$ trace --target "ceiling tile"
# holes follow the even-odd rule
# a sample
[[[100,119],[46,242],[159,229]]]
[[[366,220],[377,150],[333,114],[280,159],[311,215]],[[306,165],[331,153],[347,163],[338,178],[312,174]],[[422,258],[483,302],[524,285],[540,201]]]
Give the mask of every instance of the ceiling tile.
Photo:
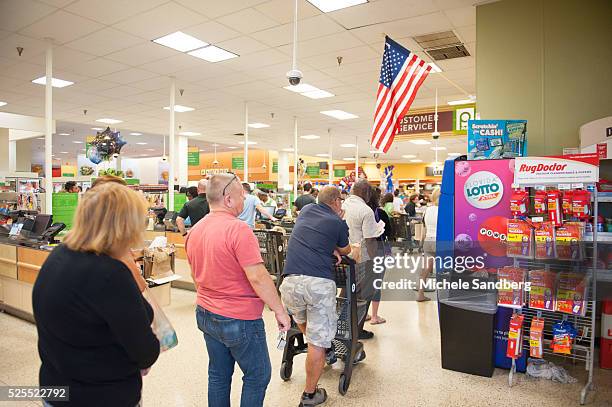
[[[128,66],[105,58],[97,58],[81,63],[76,63],[71,66],[67,70],[87,76],[91,78],[95,78],[123,70],[128,69]]]
[[[53,48],[53,69],[67,69],[77,64],[81,64],[96,58],[96,56],[91,54],[71,49],[64,46],[57,46]],[[28,59],[34,63],[45,64],[45,54],[41,53],[35,57]]]
[[[476,7],[472,6],[466,6],[468,7],[463,7],[445,10],[444,9],[444,14],[449,18],[451,22],[455,27],[459,27],[471,25],[476,25]]]
[[[7,100],[5,100],[5,94],[4,90],[9,89],[13,89],[23,82],[23,79],[5,76],[0,76],[0,100],[7,102]]]
[[[379,57],[380,58],[382,54],[382,47],[380,52],[376,52],[371,46],[358,46],[358,47],[341,50],[340,52],[335,51],[314,56],[306,58],[298,58],[317,69],[325,68],[329,68],[333,67],[338,68],[338,62],[337,57],[341,55],[342,59],[341,66],[345,64],[350,64]]]
[[[105,57],[128,65],[137,66],[161,59],[170,57],[176,55],[176,51],[164,46],[148,41],[143,43],[108,55]]]
[[[239,55],[243,55],[262,50],[269,48],[265,45],[247,36],[242,37],[236,38],[216,44],[220,47],[226,50],[230,51]]]
[[[122,84],[126,84],[158,76],[154,73],[150,72],[140,69],[136,68],[131,68],[126,70],[117,72],[107,75],[98,78],[102,80],[107,80],[112,82],[116,82]]]
[[[141,81],[131,83],[131,86],[140,89],[144,91],[153,91],[161,89],[167,89],[169,93],[170,85],[170,79],[165,76],[159,76],[155,77]]]
[[[434,12],[439,9],[434,5],[432,0],[380,0],[377,1],[351,7],[336,11],[328,14],[333,18],[348,29],[392,21],[404,18],[422,15]]]
[[[239,31],[246,34],[270,28],[279,24],[272,19],[267,17],[259,11],[252,9],[247,9],[216,19],[221,23],[234,28]]]
[[[454,30],[460,39],[465,43],[475,43],[476,41],[476,27],[474,24],[473,26],[459,27]]]
[[[288,71],[290,68],[290,57],[274,49],[269,49],[257,52],[246,55],[239,58],[235,58],[222,62],[221,64],[237,70],[242,70],[249,71],[256,68],[283,62],[287,62]]]
[[[453,27],[449,19],[441,12],[437,12],[429,14],[405,19],[366,27],[357,28],[349,31],[354,35],[369,44],[376,43],[383,44],[385,34],[394,39],[443,31],[452,29]]]
[[[363,45],[364,43],[347,31],[344,32],[317,38],[301,42],[298,45],[298,56],[301,58],[305,58],[316,55],[327,53],[334,51],[338,51],[349,48],[348,49]],[[278,49],[287,51],[292,47],[290,46],[285,46]],[[290,51],[288,55],[292,55]]]
[[[468,57],[454,58],[453,59],[447,60],[436,61],[436,63],[444,72],[462,69],[472,68],[475,72],[475,58],[472,56]]]
[[[73,13],[99,22],[106,25],[111,25],[119,21],[151,9],[167,1],[165,0],[140,0],[118,1],[79,0],[66,7],[65,10]]]
[[[97,79],[90,79],[79,83],[79,89],[85,92],[90,93],[96,93],[100,91],[116,87],[119,83],[113,82],[105,81]]]
[[[0,41],[0,57],[3,57],[16,60],[16,63],[32,56],[39,55],[45,51],[47,45],[44,41],[35,39],[17,34],[13,34]],[[21,57],[18,56],[17,47],[22,47],[24,50]],[[45,59],[44,55],[42,55],[37,63],[44,63]]]
[[[5,30],[12,31],[16,31],[31,24],[57,10],[55,8],[46,4],[33,1],[34,0],[4,0],[0,2],[0,27]]]
[[[209,0],[176,0],[176,2],[208,17],[215,18],[242,10],[265,2],[265,0],[233,0],[229,1]]]
[[[61,10],[58,11],[21,30],[20,33],[39,39],[52,38],[55,43],[62,44],[77,39],[103,28],[101,24]]]
[[[309,18],[303,20],[298,23],[298,41],[305,41],[311,39],[345,31],[345,29],[326,15],[320,15]],[[272,47],[275,47],[293,43],[293,23],[286,24],[269,29],[260,31],[252,34],[252,37]]]
[[[66,44],[66,46],[75,49],[94,54],[98,56],[103,56],[110,53],[127,48],[142,42],[144,41],[139,38],[112,28],[105,28],[72,42]]]
[[[209,21],[204,23],[184,29],[183,32],[193,36],[207,43],[216,43],[241,36],[239,32],[231,29],[215,21]]]
[[[207,62],[189,55],[187,54],[175,52],[175,56],[141,65],[141,68],[159,74],[166,75],[190,68],[196,68],[203,65],[208,64]]]
[[[72,2],[76,1],[74,0],[38,0],[40,1],[47,4],[60,8],[64,7]]]
[[[174,32],[183,30],[187,27],[200,24],[206,20],[206,18],[184,7],[172,2],[169,2],[149,11],[133,16],[114,25],[114,27],[147,40],[152,40]]]
[[[3,74],[6,76],[19,79],[25,81],[30,81],[39,77],[45,75],[45,69],[43,66],[26,62],[21,62],[3,71]],[[66,78],[60,78],[64,79],[70,80]]]

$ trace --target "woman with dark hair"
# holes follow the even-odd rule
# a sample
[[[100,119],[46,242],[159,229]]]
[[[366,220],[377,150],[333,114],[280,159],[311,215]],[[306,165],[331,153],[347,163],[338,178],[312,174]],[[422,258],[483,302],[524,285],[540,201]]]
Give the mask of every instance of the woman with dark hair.
[[[385,211],[388,216],[392,216],[392,215],[394,211],[394,205],[393,203],[394,197],[392,193],[386,193],[382,198],[380,201],[380,205],[384,211]]]
[[[390,218],[385,211],[381,207],[381,189],[373,186],[368,204],[373,211],[377,222],[381,220],[385,223],[385,229],[382,235],[377,238],[377,256],[384,256],[392,254],[388,241],[392,234]],[[381,290],[376,288],[372,301],[372,315],[370,319],[370,324],[374,325],[378,324],[382,324],[386,322],[386,320],[378,315],[378,311],[381,298]],[[384,279],[384,270],[377,278]]]

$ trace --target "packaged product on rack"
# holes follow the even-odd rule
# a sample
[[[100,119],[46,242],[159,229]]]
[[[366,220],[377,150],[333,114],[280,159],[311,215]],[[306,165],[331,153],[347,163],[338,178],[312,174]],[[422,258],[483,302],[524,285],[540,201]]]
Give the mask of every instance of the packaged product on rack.
[[[579,260],[583,258],[583,253],[584,247],[579,243],[581,242],[584,230],[584,224],[577,222],[566,222],[565,225],[556,229],[555,236],[556,248],[557,254],[560,259]]]
[[[531,257],[533,254],[533,228],[531,224],[523,220],[508,220],[507,227],[507,255],[513,257]]]
[[[525,303],[524,285],[526,273],[525,269],[514,267],[503,267],[498,270],[497,276],[498,282],[502,282],[502,287],[498,289],[498,305],[501,306],[517,309],[521,309]]]
[[[552,222],[545,221],[536,224],[534,231],[535,241],[535,255],[537,259],[548,259],[556,257],[555,235],[556,236],[555,228]]]
[[[555,307],[554,296],[555,291],[556,273],[545,270],[531,270],[529,273],[529,277],[530,287],[528,304],[529,308],[550,311],[554,311]]]
[[[526,216],[529,211],[529,193],[524,190],[515,189],[511,196],[510,203],[510,207],[512,215],[516,217],[522,216]]]
[[[530,336],[530,356],[536,358],[542,358],[543,352],[543,337],[544,323],[544,319],[536,317],[534,317],[531,322],[530,331],[529,338]]]
[[[560,226],[562,223],[562,219],[561,206],[560,201],[561,195],[560,191],[556,190],[549,190],[547,193],[547,204],[549,219],[555,226]]]
[[[537,190],[534,196],[534,212],[539,215],[544,214],[547,212],[547,194],[545,190]]]
[[[562,211],[563,215],[570,216],[572,215],[572,196],[574,191],[570,190],[565,190],[564,192],[563,190],[562,203]]]
[[[571,352],[574,338],[577,336],[577,331],[573,324],[568,321],[561,321],[553,324],[553,338],[551,343],[551,347],[554,353],[569,355]]]
[[[508,335],[508,342],[506,356],[513,359],[517,359],[521,356],[522,352],[523,336],[523,327],[524,315],[515,313],[512,317],[510,321]]]
[[[591,206],[591,195],[589,191],[583,190],[577,190],[572,192],[572,216],[579,219],[584,220],[588,219],[591,215],[590,204]]]
[[[555,310],[561,312],[573,315],[585,316],[586,312],[586,299],[588,283],[588,278],[584,274],[565,272],[559,274],[557,284],[555,303]]]

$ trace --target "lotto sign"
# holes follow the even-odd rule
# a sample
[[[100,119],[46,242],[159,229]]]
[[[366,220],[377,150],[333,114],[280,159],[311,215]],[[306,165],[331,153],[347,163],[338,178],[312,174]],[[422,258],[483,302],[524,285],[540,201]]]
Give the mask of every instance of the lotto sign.
[[[471,206],[480,209],[487,209],[496,206],[500,201],[503,195],[504,187],[500,178],[494,173],[487,171],[478,171],[480,172],[473,173],[467,180],[464,187],[464,194],[467,201]]]
[[[539,157],[518,157],[515,161],[514,184],[524,186],[546,184],[569,183],[594,183],[599,181],[599,159],[597,153],[591,154],[581,154],[561,156]]]

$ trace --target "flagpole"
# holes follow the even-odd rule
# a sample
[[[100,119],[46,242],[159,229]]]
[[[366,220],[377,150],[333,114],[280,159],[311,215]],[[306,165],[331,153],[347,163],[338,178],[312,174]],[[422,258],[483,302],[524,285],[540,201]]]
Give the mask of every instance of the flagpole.
[[[434,169],[437,169],[438,165],[438,139],[440,135],[438,131],[438,90],[436,86],[435,93],[435,104],[434,125],[435,129],[431,136],[434,138],[435,151],[434,149],[435,156],[435,160]]]

